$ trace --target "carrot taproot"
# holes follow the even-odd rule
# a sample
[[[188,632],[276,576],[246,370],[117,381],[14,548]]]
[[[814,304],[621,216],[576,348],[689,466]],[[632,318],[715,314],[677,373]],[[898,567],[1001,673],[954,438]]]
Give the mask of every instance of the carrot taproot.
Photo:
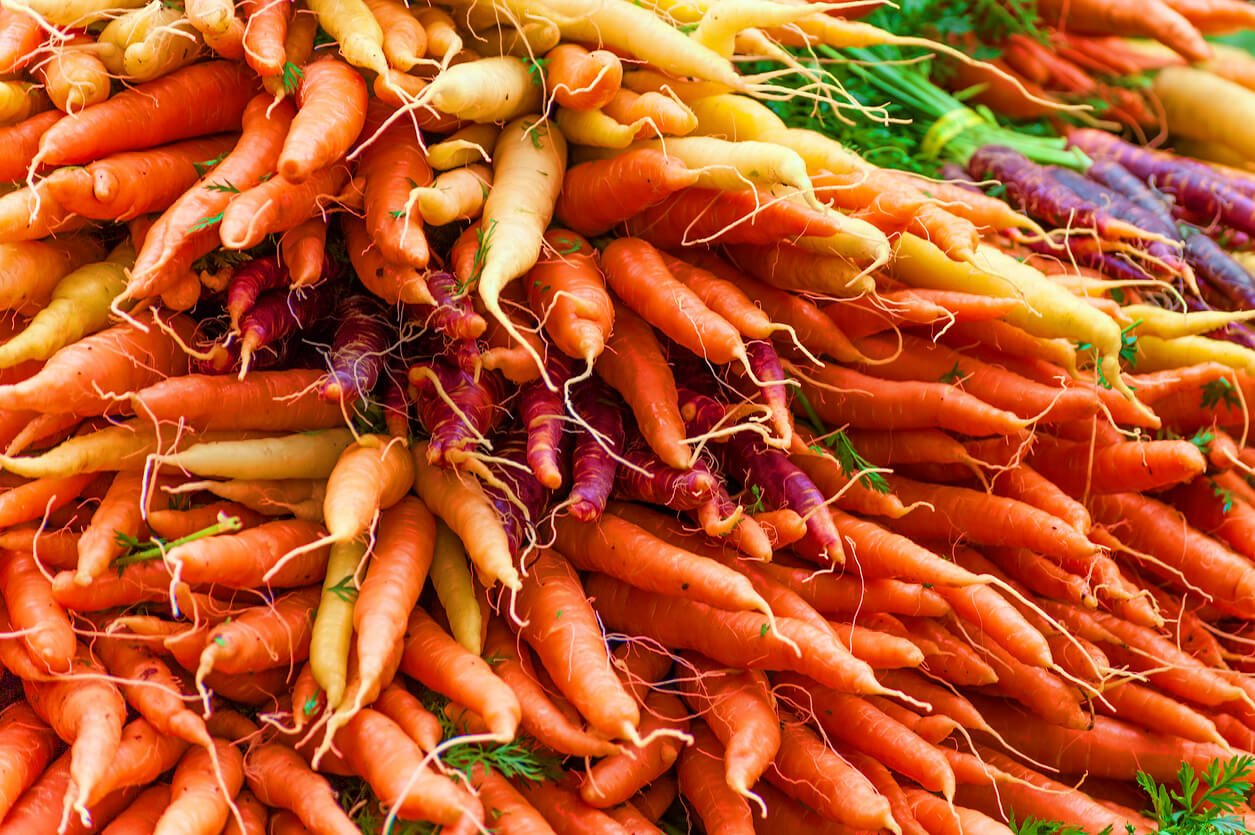
[[[53,109],[36,114],[15,124],[0,127],[0,139],[9,150],[0,166],[0,180],[7,182],[16,182],[24,180],[27,176],[29,168],[37,154],[40,140],[48,128],[65,116],[61,111]]]
[[[415,480],[414,459],[405,447],[380,436],[364,436],[363,440],[345,449],[328,478],[324,509],[324,516],[331,541],[346,542],[356,538],[366,531],[377,513],[394,505],[408,493]]]
[[[1126,682],[1113,687],[1104,688],[1103,699],[1097,702],[1096,707],[1099,712],[1163,734],[1197,742],[1226,745],[1225,739],[1213,722],[1202,713],[1181,702],[1150,688],[1131,682]]]
[[[308,219],[283,233],[279,245],[280,259],[290,275],[292,288],[298,288],[313,285],[324,277],[327,264],[325,253],[327,230],[327,220],[320,215]]]
[[[928,828],[928,832],[935,832],[941,835],[1005,835],[1011,830],[998,821],[975,810],[960,806],[954,806],[930,793],[914,788],[905,788],[905,792],[912,812],[920,823]]]
[[[302,183],[317,172],[337,162],[347,153],[365,125],[367,101],[366,85],[360,74],[343,61],[327,56],[303,66],[303,77],[297,91],[298,110],[293,120],[278,160],[277,174],[292,183]]]
[[[452,472],[427,463],[427,443],[419,443],[413,447],[415,474],[414,489],[432,511],[445,522],[466,546],[467,553],[481,574],[490,584],[499,581],[508,588],[516,591],[520,586],[518,573],[513,565],[511,553],[505,532],[493,506],[477,483],[460,479]]]
[[[592,727],[614,739],[638,739],[636,728],[640,721],[639,708],[612,670],[600,627],[588,598],[578,577],[568,561],[554,552],[541,549],[530,566],[517,600],[518,611],[525,624],[519,633],[531,646],[561,691],[589,722]],[[580,646],[581,650],[573,653],[572,646]]]
[[[244,761],[244,775],[250,790],[267,806],[290,811],[305,825],[320,835],[360,835],[360,829],[338,805],[335,792],[323,776],[312,770],[296,751],[276,743],[266,743],[249,748]]]
[[[366,182],[364,195],[367,224],[373,240],[386,260],[421,268],[426,266],[429,256],[428,245],[420,219],[409,212],[408,201],[411,189],[429,185],[433,177],[413,130],[405,120],[399,120],[381,132],[363,152],[358,163],[357,172]]]
[[[690,730],[695,743],[681,751],[677,771],[680,793],[693,808],[706,831],[725,832],[735,835],[747,835],[754,831],[753,817],[746,799],[725,783],[723,763],[725,757],[724,748],[713,732],[703,724],[695,722]]]
[[[519,703],[512,690],[495,676],[486,662],[468,652],[458,644],[421,608],[416,608],[410,615],[405,637],[405,646],[401,661],[402,670],[428,687],[466,705],[485,720],[493,735],[505,740],[513,739],[519,723],[521,714]]]
[[[319,598],[319,588],[306,587],[277,597],[272,604],[248,608],[230,621],[221,623],[209,631],[195,672],[198,684],[202,684],[210,673],[242,673],[278,667],[286,667],[308,656],[311,628],[309,613]]]
[[[200,476],[230,479],[286,480],[291,479],[325,479],[332,471],[339,456],[354,440],[352,432],[346,429],[329,429],[285,436],[236,441],[210,441],[194,444],[174,453],[156,457],[157,463],[171,465]]]
[[[135,473],[119,473],[114,479],[93,516],[91,522],[78,541],[78,560],[75,579],[83,585],[88,585],[91,580],[103,573],[114,559],[122,553],[124,546],[117,541],[120,534],[134,538],[139,532],[142,513],[140,498],[144,485],[142,477]]]
[[[213,754],[206,748],[194,747],[184,754],[175,769],[171,779],[170,803],[161,816],[154,830],[154,835],[173,835],[181,833],[221,831],[227,824],[234,798],[243,784],[243,757],[238,748],[219,738],[212,742]]]
[[[614,319],[613,302],[606,289],[606,282],[592,246],[577,234],[562,229],[552,229],[546,233],[545,240],[553,254],[544,253],[525,277],[529,306],[543,324],[546,332],[561,351],[572,359],[583,359],[590,364],[600,355],[611,332]]]
[[[586,804],[576,791],[562,783],[546,780],[542,781],[516,781],[515,786],[530,805],[539,811],[553,831],[559,835],[575,835],[580,832],[589,835],[627,835],[630,831],[605,812]]]
[[[101,830],[102,835],[135,835],[139,833],[151,833],[156,825],[157,821],[170,802],[170,786],[165,783],[157,783],[141,792],[120,814]]]
[[[324,402],[311,387],[322,378],[321,372],[311,369],[295,369],[283,371],[258,371],[241,380],[214,375],[189,374],[161,381],[135,392],[130,399],[137,415],[157,423],[176,423],[203,430],[226,429],[252,429],[276,432],[333,428],[343,424],[343,415],[337,404]]]
[[[322,528],[315,523],[299,520],[279,519],[236,533],[223,533],[198,539],[170,548],[163,558],[178,576],[191,583],[210,582],[233,588],[248,588],[265,582],[276,588],[294,588],[321,579],[326,567],[329,547],[322,540]],[[299,552],[301,546],[319,545]]]
[[[397,725],[378,712],[367,708],[356,714],[336,736],[336,744],[343,752],[345,760],[371,787],[385,805],[397,807],[399,814],[449,826],[459,823],[465,815],[481,821],[485,813],[479,800],[459,784],[425,766],[421,750]]]
[[[0,19],[0,72],[7,74],[15,73],[24,68],[32,59],[45,36],[37,16],[14,9],[5,9]]]
[[[128,703],[160,732],[172,735],[193,745],[206,746],[210,744],[209,735],[203,719],[184,705],[182,697],[182,684],[161,659],[152,652],[141,641],[128,641],[120,637],[99,642],[97,648],[103,662],[111,674],[119,679],[119,685]]]
[[[36,661],[52,671],[65,672],[71,669],[77,648],[77,640],[64,609],[57,603],[50,583],[30,552],[6,552],[0,560],[0,589],[14,627],[24,632],[23,643]]]
[[[581,799],[596,808],[606,808],[623,803],[652,780],[669,770],[678,758],[688,726],[686,709],[680,699],[673,695],[652,690],[645,700],[643,718],[638,732],[648,740],[642,745],[632,745],[620,753],[604,758],[590,768],[580,790]]]
[[[410,193],[414,201],[414,206],[422,220],[429,225],[440,225],[460,220],[477,219],[481,214],[493,184],[493,170],[484,164],[473,163],[442,172],[428,184],[414,188]]]
[[[325,168],[312,172],[298,184],[279,176],[273,177],[233,197],[221,213],[219,232],[223,245],[232,249],[247,249],[257,245],[269,234],[288,231],[312,217],[325,211],[349,181],[349,171],[343,164],[334,163]]]
[[[394,681],[380,691],[377,699],[371,704],[371,708],[379,712],[390,719],[403,729],[406,733],[423,751],[430,752],[439,745],[442,737],[442,731],[440,720],[423,706],[420,700],[403,687]]]
[[[578,44],[564,43],[548,51],[545,55],[545,77],[549,93],[557,104],[563,107],[579,110],[597,109],[607,104],[620,87],[623,77],[623,66],[619,56],[608,50],[588,50]]]
[[[484,652],[496,660],[492,671],[513,690],[521,708],[520,727],[524,733],[556,751],[576,756],[596,757],[610,754],[619,750],[616,745],[584,729],[556,705],[539,681],[536,672],[533,668],[529,650],[501,621],[494,619],[488,623]]]
[[[3,781],[0,785],[0,820],[9,812],[20,797],[36,780],[52,760],[56,750],[57,740],[55,732],[35,712],[30,705],[24,702],[18,702],[7,707],[0,715],[0,772],[3,776]]]
[[[334,709],[340,706],[345,694],[349,673],[349,656],[352,643],[353,619],[361,566],[366,554],[366,545],[352,540],[342,540],[331,543],[321,595],[315,614],[311,632],[309,653],[311,670],[317,682],[326,695],[327,706]]]
[[[212,61],[189,66],[116,95],[81,112],[76,119],[63,120],[50,127],[41,138],[38,159],[47,165],[71,165],[85,163],[112,153],[160,145],[177,140],[239,128],[244,109],[254,93],[253,82],[238,63],[230,61]],[[143,136],[136,136],[134,127],[144,125]]]
[[[139,787],[128,787],[109,794],[78,815],[66,816],[65,798],[73,789],[69,766],[70,754],[64,754],[50,765],[33,785],[23,794],[0,825],[2,835],[20,835],[27,832],[62,832],[66,835],[85,835],[108,823],[131,802],[139,792]]]
[[[289,25],[294,11],[291,4],[274,0],[244,0],[242,7],[246,20],[243,41],[244,60],[262,78],[282,75],[288,58],[285,45]]]
[[[367,7],[380,26],[383,32],[382,48],[389,65],[404,72],[409,70],[422,59],[426,52],[427,40],[426,32],[405,6],[394,0],[365,0]]]

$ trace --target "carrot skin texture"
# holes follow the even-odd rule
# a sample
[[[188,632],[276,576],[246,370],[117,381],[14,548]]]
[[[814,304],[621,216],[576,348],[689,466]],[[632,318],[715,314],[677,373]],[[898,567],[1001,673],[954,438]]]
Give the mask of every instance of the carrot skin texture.
[[[116,95],[102,103],[85,109],[76,118],[62,120],[46,131],[40,141],[39,159],[47,165],[77,165],[114,153],[144,147],[152,147],[180,139],[238,129],[245,109],[254,92],[254,83],[243,67],[233,61],[212,61],[186,67]],[[143,124],[142,138],[135,135],[134,127]]]
[[[0,782],[0,821],[4,817],[26,790],[31,786],[52,760],[58,741],[55,733],[34,711],[27,703],[19,702],[8,707],[0,715],[0,774],[3,778]]]

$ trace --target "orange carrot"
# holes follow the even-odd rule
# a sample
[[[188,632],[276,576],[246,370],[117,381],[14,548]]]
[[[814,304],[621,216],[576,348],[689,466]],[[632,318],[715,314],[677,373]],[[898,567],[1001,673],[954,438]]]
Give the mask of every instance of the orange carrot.
[[[374,246],[365,222],[356,218],[348,218],[343,221],[345,240],[353,269],[368,291],[391,305],[401,302],[433,305],[435,301],[421,273],[415,268],[387,262],[383,257],[380,249]]]
[[[281,238],[279,247],[282,263],[288,270],[294,288],[312,285],[318,282],[323,275],[327,229],[327,221],[321,217],[313,217],[286,231]]]
[[[681,752],[678,769],[680,791],[701,821],[705,831],[746,835],[754,832],[753,816],[746,800],[726,783],[724,777],[724,748],[714,734],[705,725],[698,723],[691,728],[695,743]]]
[[[279,597],[271,604],[246,609],[230,621],[220,624],[209,631],[195,674],[199,683],[212,671],[223,673],[241,673],[277,667],[286,667],[308,656],[311,626],[309,614],[321,595],[318,587],[308,587]]]
[[[322,529],[312,522],[283,519],[265,523],[238,533],[219,534],[188,542],[170,549],[164,556],[164,561],[185,581],[191,583],[214,583],[231,588],[249,588],[266,583],[275,588],[291,588],[303,586],[322,578],[328,555],[328,545],[298,553],[285,560],[292,550],[320,541]]]
[[[592,727],[611,738],[635,739],[640,717],[639,707],[614,673],[609,661],[597,616],[588,599],[593,593],[586,594],[577,575],[567,561],[553,551],[541,550],[530,567],[517,600],[518,614],[524,624],[519,633],[532,647],[562,693],[567,696]]]
[[[498,772],[477,763],[470,775],[471,784],[477,789],[484,804],[490,811],[494,830],[506,835],[524,835],[544,833],[551,830],[542,815]]]
[[[233,249],[247,249],[257,245],[269,234],[290,230],[312,217],[325,211],[349,181],[349,172],[343,165],[337,163],[310,173],[301,183],[294,183],[281,176],[276,176],[240,194],[234,196],[223,211],[219,232],[224,246]]]
[[[424,751],[431,752],[441,743],[442,731],[439,719],[425,708],[420,701],[402,686],[394,681],[380,692],[378,697],[370,707],[391,719],[406,732],[409,737]]]
[[[144,483],[140,473],[119,473],[114,479],[78,543],[78,560],[76,578],[80,584],[85,585],[104,572],[115,558],[122,553],[124,547],[118,540],[119,534],[135,538],[139,532],[142,513],[140,498]]]
[[[589,769],[585,782],[580,786],[580,797],[595,808],[605,808],[623,803],[652,780],[669,770],[679,756],[684,740],[677,735],[686,732],[688,725],[687,712],[682,702],[675,696],[658,691],[651,691],[644,703],[645,713],[639,729],[642,736],[650,740],[642,746],[634,745],[626,748],[623,752],[604,758]]]
[[[413,128],[406,119],[399,119],[365,145],[355,173],[366,180],[364,193],[366,220],[371,237],[383,257],[390,262],[421,268],[426,266],[430,255],[421,215],[409,209],[410,190],[429,185],[432,180],[432,172]]]
[[[190,65],[155,80],[117,94],[106,101],[86,109],[73,119],[61,120],[47,130],[40,140],[39,160],[48,165],[72,165],[85,163],[117,152],[156,146],[180,139],[238,129],[247,104],[254,92],[254,83],[243,66],[236,62],[223,60]]]
[[[299,109],[286,138],[278,162],[278,175],[292,183],[301,183],[340,160],[348,151],[363,129],[366,120],[367,92],[365,82],[361,75],[346,63],[335,58],[325,57],[306,65],[297,95]]]
[[[682,162],[658,149],[644,148],[627,151],[605,160],[595,160],[572,166],[564,175],[563,188],[555,208],[555,215],[559,222],[580,234],[588,236],[605,233],[616,225],[661,202],[669,196],[696,183],[699,173],[691,170]],[[554,51],[561,50],[574,45],[562,45]]]
[[[151,833],[162,813],[170,803],[170,786],[165,783],[157,783],[141,792],[129,806],[124,810],[107,826],[101,831],[103,835],[134,835],[141,832]]]
[[[766,775],[767,780],[777,789],[815,809],[828,818],[861,829],[895,828],[888,802],[860,772],[849,764],[807,727],[794,721],[786,721],[782,728],[780,749]]]
[[[100,640],[95,646],[109,672],[119,680],[123,694],[131,705],[160,732],[172,735],[194,745],[207,746],[210,742],[204,719],[183,704],[182,685],[162,660],[151,652],[143,642],[119,639]]]
[[[323,513],[331,542],[350,542],[366,532],[379,512],[396,504],[409,492],[414,482],[414,459],[404,445],[381,436],[364,436],[361,442],[349,446],[341,455],[328,479]]]
[[[29,552],[8,552],[0,556],[0,589],[13,626],[24,633],[23,642],[36,662],[55,672],[65,672],[70,669],[77,649],[77,642],[73,628],[64,610],[55,600],[50,583]]]
[[[450,636],[420,607],[410,614],[406,632],[404,653],[401,660],[401,669],[410,677],[468,707],[484,719],[493,735],[505,740],[513,739],[521,718],[521,708],[512,690],[492,673],[492,669],[485,661],[467,651]]]
[[[601,355],[614,324],[614,308],[595,251],[588,242],[575,233],[560,229],[551,229],[545,234],[546,250],[524,279],[530,308],[539,320],[556,347],[571,358],[584,360],[590,364]]]
[[[600,376],[623,397],[633,412],[639,429],[652,450],[669,466],[679,469],[689,469],[690,450],[684,442],[685,430],[679,411],[676,384],[669,365],[663,355],[657,339],[647,323],[626,307],[615,304],[614,328],[607,343],[607,349],[595,367]]]
[[[12,808],[19,798],[34,782],[52,760],[57,744],[56,733],[24,702],[17,702],[0,713],[0,800],[0,820]]]
[[[562,835],[624,835],[629,831],[604,812],[586,804],[576,792],[555,782],[519,780],[515,784],[529,804],[541,813],[553,831]]]
[[[422,752],[397,725],[381,714],[368,708],[356,714],[336,736],[336,745],[343,753],[345,760],[370,786],[386,806],[396,806],[399,814],[411,819],[429,820],[447,826],[458,824],[466,814],[478,821],[483,819],[484,812],[478,799],[456,783],[424,765]]]
[[[232,190],[250,189],[272,170],[295,111],[290,102],[275,103],[263,94],[251,99],[243,112],[241,137],[235,147],[203,176],[200,184],[190,189],[167,209],[149,231],[139,251],[129,279],[126,297],[139,299],[154,295],[167,288],[199,258],[219,245],[219,231],[210,220],[222,214],[232,198]]]
[[[195,429],[253,429],[280,432],[333,428],[343,424],[344,416],[337,404],[324,402],[313,387],[323,376],[321,371],[313,369],[294,369],[283,371],[254,371],[243,381],[216,375],[193,374],[169,378],[135,392],[131,398],[132,407],[140,417],[159,423],[179,423]]]
[[[243,45],[245,62],[261,77],[281,75],[286,61],[285,41],[289,24],[293,13],[292,5],[278,0],[244,0],[242,7],[247,20],[245,28]]]
[[[264,804],[293,812],[300,822],[321,835],[360,835],[360,829],[338,805],[335,792],[323,777],[310,769],[301,756],[291,749],[278,744],[268,743],[249,748],[244,763],[244,774],[250,789]]]
[[[42,136],[51,126],[63,118],[64,114],[54,109],[34,115],[16,124],[0,127],[0,141],[7,150],[0,164],[0,182],[18,182],[26,179],[29,167],[36,156]]]
[[[500,620],[494,619],[489,621],[484,651],[487,656],[497,659],[492,671],[513,690],[521,706],[521,727],[524,733],[557,752],[582,757],[594,757],[605,756],[618,750],[617,746],[587,731],[557,705],[539,682],[528,651]]]
[[[214,739],[213,744],[213,756],[206,748],[194,747],[182,756],[172,775],[170,804],[162,814],[154,833],[169,833],[199,831],[204,832],[222,831],[230,815],[230,803],[243,784],[243,758],[238,748],[220,739]]]
[[[623,66],[618,56],[607,50],[590,51],[575,43],[564,43],[545,53],[545,79],[549,93],[560,106],[578,110],[591,110],[601,108],[611,100],[622,82]]]

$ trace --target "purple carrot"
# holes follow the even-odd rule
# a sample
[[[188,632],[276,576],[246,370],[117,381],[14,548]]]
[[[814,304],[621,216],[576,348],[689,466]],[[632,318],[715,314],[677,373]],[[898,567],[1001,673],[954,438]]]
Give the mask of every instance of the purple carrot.
[[[519,413],[527,433],[526,459],[537,479],[550,490],[556,490],[561,486],[570,437],[565,431],[565,407],[561,392],[551,390],[539,379],[525,384],[519,389]],[[570,378],[570,370],[564,358],[557,356],[557,352],[551,352],[547,365],[552,379],[561,384]]]
[[[686,428],[691,436],[705,435],[715,429],[726,416],[727,406],[714,398],[697,392],[682,385],[678,390],[678,401],[681,415],[685,422]]]
[[[1255,348],[1255,332],[1243,324],[1235,322],[1230,324],[1223,328],[1206,334],[1210,338],[1230,341],[1248,348]],[[1216,310],[1217,308],[1207,302],[1207,300],[1198,298],[1192,295],[1185,295],[1186,308],[1191,312]],[[1204,296],[1211,295],[1204,290]]]
[[[1192,234],[1188,234],[1185,244],[1185,255],[1197,274],[1207,286],[1228,300],[1235,309],[1250,309],[1255,307],[1255,278],[1247,270],[1220,247],[1212,238],[1198,230],[1193,230]]]
[[[435,300],[435,305],[411,304],[406,306],[415,320],[422,322],[424,326],[440,332],[453,339],[477,339],[486,331],[486,321],[473,309],[469,296],[464,293],[459,294],[457,279],[449,272],[431,272],[425,278],[429,291]]]
[[[777,434],[787,446],[791,442],[793,434],[793,422],[789,402],[789,385],[778,354],[770,342],[762,340],[753,340],[746,343],[748,366],[761,385],[760,389],[770,413],[771,422]]]
[[[1148,212],[1122,194],[1069,169],[1050,167],[1048,172],[1062,185],[1078,196],[1114,216],[1148,231],[1178,242],[1177,246],[1157,241],[1150,241],[1145,244],[1146,252],[1163,263],[1171,274],[1181,274],[1188,271],[1189,267],[1182,257],[1179,232],[1171,221],[1165,222],[1158,213]]]
[[[393,367],[384,370],[380,398],[384,420],[388,433],[392,437],[408,440],[410,433],[409,423],[412,403],[410,396],[408,381],[404,370]]]
[[[264,292],[286,287],[290,282],[290,277],[287,269],[281,265],[277,255],[271,255],[256,258],[238,267],[229,280],[227,287],[226,309],[228,313],[232,330],[237,330],[241,319],[257,302],[259,298]]]
[[[505,414],[500,405],[506,393],[505,381],[498,373],[485,371],[476,379],[473,374],[457,367],[442,357],[414,364],[409,371],[409,380],[415,390],[418,420],[431,436],[427,452],[428,463],[447,467],[454,465],[466,451],[480,442]]]
[[[1097,270],[1113,280],[1144,281],[1150,277],[1147,272],[1116,254],[1080,248],[1079,244],[1084,241],[1070,238],[1064,241],[1064,248],[1060,250],[1041,240],[1033,240],[1025,241],[1025,245],[1031,250],[1067,263],[1074,261],[1078,265]]]
[[[833,564],[843,564],[844,553],[840,536],[827,509],[824,495],[804,472],[791,462],[785,452],[766,446],[757,434],[746,431],[730,434],[724,447],[728,470],[748,487],[757,487],[768,506],[793,510],[805,519],[807,535],[792,547],[804,556]]]
[[[290,292],[286,289],[265,291],[242,317],[239,324],[241,336],[240,347],[241,378],[245,375],[257,350],[285,339],[300,330],[308,329],[330,314],[335,302],[335,284],[326,283]]]
[[[623,457],[627,464],[619,467],[615,484],[615,495],[621,498],[664,506],[676,510],[693,510],[715,497],[718,480],[701,459],[689,470],[679,470],[667,466],[638,437],[634,437]]]
[[[1175,223],[1169,203],[1151,189],[1141,180],[1119,163],[1113,160],[1100,158],[1094,161],[1086,172],[1087,176],[1120,194],[1146,212],[1158,218],[1163,228],[1175,230]]]
[[[505,531],[512,555],[519,556],[525,541],[534,540],[535,528],[546,512],[551,493],[532,473],[526,462],[526,439],[522,433],[515,432],[494,445],[494,456],[512,463],[495,462],[490,468],[492,475],[501,481],[505,488],[492,484],[483,484],[484,492],[496,509]]]
[[[574,443],[572,483],[569,501],[571,515],[581,521],[589,522],[598,520],[603,513],[614,483],[619,464],[615,457],[621,454],[626,443],[622,419],[623,407],[608,388],[595,380],[589,380],[576,387],[572,406],[578,417],[601,436],[596,438],[586,429],[578,434]]]
[[[1137,239],[1145,237],[1145,231],[1116,217],[1083,199],[1068,189],[1061,188],[1049,170],[1032,162],[1014,150],[999,146],[984,146],[974,153],[968,163],[972,175],[978,179],[996,179],[1005,186],[1008,197],[1024,211],[1057,227],[1070,229],[1075,227],[1094,228],[1105,238],[1128,238]]]
[[[1092,157],[1113,160],[1154,188],[1175,197],[1180,204],[1189,209],[1218,219],[1227,225],[1255,235],[1255,191],[1241,187],[1227,172],[1223,175],[1204,163],[1133,145],[1104,132],[1088,129],[1078,129],[1068,132],[1069,143]]]
[[[319,393],[324,400],[335,402],[343,400],[354,404],[374,388],[385,365],[387,353],[394,340],[388,324],[390,319],[380,304],[372,297],[356,293],[341,299],[335,308],[335,331],[332,343],[329,373],[320,386]]]

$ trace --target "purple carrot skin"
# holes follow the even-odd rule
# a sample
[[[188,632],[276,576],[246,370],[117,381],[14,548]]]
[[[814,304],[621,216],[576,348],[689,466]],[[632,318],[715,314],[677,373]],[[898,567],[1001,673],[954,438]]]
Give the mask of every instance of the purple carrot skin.
[[[385,424],[390,436],[407,440],[409,436],[409,423],[412,404],[410,400],[408,382],[404,370],[392,368],[385,371],[381,391],[381,398]]]
[[[623,456],[630,466],[621,466],[616,476],[615,495],[625,499],[655,504],[677,510],[693,510],[713,498],[718,482],[703,460],[697,461],[692,469],[684,471],[668,467],[639,438],[633,438]]]
[[[807,556],[835,565],[843,564],[845,558],[841,538],[827,509],[825,497],[806,474],[790,461],[786,454],[766,446],[755,433],[739,432],[729,436],[725,445],[729,468],[746,485],[757,485],[770,506],[791,508],[805,519],[807,536],[792,547]]]
[[[996,179],[1005,185],[1009,198],[1025,212],[1061,228],[1093,227],[1105,238],[1145,238],[1145,232],[1111,215],[1056,184],[1047,169],[1032,162],[1012,149],[999,146],[985,146],[973,154],[968,164],[972,176],[978,179]]]
[[[562,485],[564,465],[570,436],[565,430],[565,408],[560,391],[551,390],[540,379],[524,384],[519,391],[519,414],[527,433],[527,463],[540,483],[550,490],[557,490]],[[547,362],[549,375],[556,385],[563,384],[571,376],[568,365],[558,352],[551,352]]]
[[[242,317],[253,308],[262,294],[267,291],[287,287],[291,279],[286,268],[281,265],[276,254],[253,259],[237,268],[228,282],[226,306],[233,331],[238,329]]]
[[[336,324],[332,343],[329,374],[319,387],[319,395],[326,401],[355,403],[372,391],[385,367],[387,351],[394,341],[388,325],[389,319],[381,304],[372,295],[357,294],[341,298],[335,307],[334,319]]]
[[[526,440],[522,433],[513,433],[494,446],[494,456],[508,460],[517,466],[502,465],[492,467],[492,474],[505,484],[513,501],[505,493],[501,488],[491,484],[484,484],[483,490],[495,507],[507,537],[512,553],[516,556],[522,552],[524,542],[531,540],[536,526],[543,516],[548,505],[551,493],[526,466]]]
[[[453,339],[476,339],[486,331],[486,322],[472,307],[469,295],[459,289],[458,279],[452,274],[444,271],[430,273],[425,276],[428,289],[436,303],[435,307],[414,306],[414,310],[422,310],[427,325],[440,331]]]
[[[329,314],[333,308],[334,284],[323,283],[297,292],[290,292],[286,289],[267,291],[261,295],[253,306],[240,320],[240,343],[241,377],[246,372],[251,363],[252,354],[261,348],[282,340],[299,330],[305,330]]]
[[[1238,262],[1234,259],[1213,239],[1202,231],[1194,230],[1185,239],[1185,257],[1204,284],[1226,299],[1237,309],[1255,309],[1255,278]]]
[[[786,445],[791,442],[793,431],[792,413],[789,407],[789,387],[785,382],[787,378],[781,365],[779,356],[771,343],[763,340],[753,340],[746,343],[748,365],[756,378],[762,383],[761,390],[765,401],[771,413],[771,420],[773,428]]]
[[[599,434],[600,440],[585,430],[575,439],[572,485],[570,495],[570,513],[578,520],[588,522],[595,521],[601,517],[614,484],[619,464],[611,453],[621,454],[626,441],[622,418],[623,410],[611,391],[598,381],[590,379],[581,384],[574,395],[574,408],[577,414]]]
[[[1175,229],[1175,222],[1169,205],[1159,196],[1120,163],[1110,159],[1096,159],[1086,172],[1087,176],[1115,191],[1142,209],[1158,218],[1161,223],[1170,229]]]
[[[409,372],[410,383],[416,390],[416,402],[419,421],[431,435],[427,456],[429,463],[443,466],[455,463],[466,450],[476,445],[499,420],[502,414],[499,404],[506,392],[504,380],[498,372],[485,371],[476,379],[470,371],[456,367],[439,356],[431,361],[414,365]],[[457,405],[458,411],[454,411],[437,392],[436,383],[450,401]]]
[[[1049,257],[1067,262],[1072,261],[1081,266],[1099,271],[1109,278],[1115,280],[1144,282],[1151,276],[1147,273],[1128,261],[1112,253],[1103,252],[1092,247],[1084,248],[1079,247],[1080,242],[1089,240],[1076,236],[1069,236],[1063,240],[1063,251],[1043,240],[1026,240],[1025,245],[1033,251]]]
[[[1229,176],[1223,176],[1206,164],[1133,145],[1105,132],[1091,129],[1076,129],[1068,132],[1069,145],[1080,149],[1092,158],[1112,160],[1119,163],[1133,174],[1173,197],[1186,208],[1217,219],[1227,225],[1248,233],[1255,233],[1255,190],[1237,186]]]

